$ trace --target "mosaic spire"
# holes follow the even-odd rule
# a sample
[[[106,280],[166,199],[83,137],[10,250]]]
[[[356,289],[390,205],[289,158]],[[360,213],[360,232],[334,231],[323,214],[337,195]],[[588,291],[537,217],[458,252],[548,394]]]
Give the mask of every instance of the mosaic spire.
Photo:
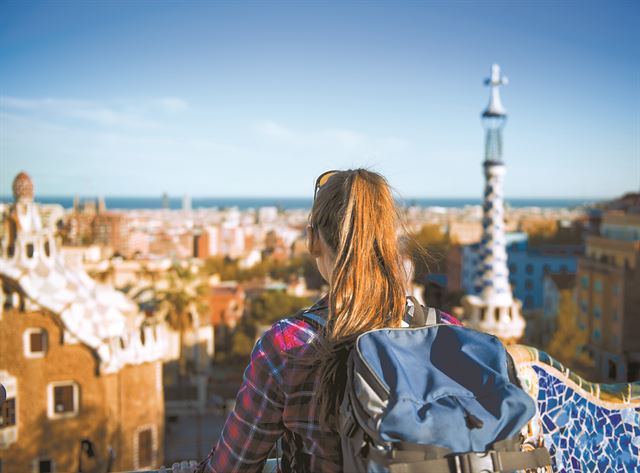
[[[480,249],[480,264],[476,281],[476,291],[487,301],[508,305],[512,303],[512,296],[509,284],[504,219],[504,199],[503,184],[506,168],[502,161],[502,131],[506,121],[507,115],[500,98],[499,87],[507,83],[507,79],[500,75],[500,67],[494,63],[490,79],[486,79],[485,84],[491,86],[491,93],[490,102],[482,114],[482,120],[485,131],[485,159],[483,164],[485,179],[483,206],[483,218],[482,222],[483,234]]]
[[[499,65],[493,64],[490,78],[484,82],[491,88],[490,102],[482,113],[482,121],[485,132],[485,154],[483,166],[485,181],[483,205],[482,238],[479,246],[478,265],[475,282],[476,295],[468,297],[463,301],[470,323],[481,330],[493,333],[504,340],[517,340],[524,333],[524,320],[521,315],[521,303],[513,299],[509,282],[504,217],[504,198],[503,185],[506,167],[502,160],[502,132],[508,116],[500,98],[500,87],[507,84],[507,78],[501,75]]]

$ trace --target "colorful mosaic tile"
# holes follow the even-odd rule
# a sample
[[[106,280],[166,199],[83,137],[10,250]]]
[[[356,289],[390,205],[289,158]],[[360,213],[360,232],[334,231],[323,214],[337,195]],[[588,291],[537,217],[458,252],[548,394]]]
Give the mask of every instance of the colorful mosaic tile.
[[[640,383],[625,383],[610,385],[602,385],[588,382],[571,372],[546,354],[529,347],[510,347],[525,387],[538,403],[538,412],[529,425],[528,445],[534,446],[544,443],[550,451],[553,462],[553,471],[561,473],[588,472],[640,472]]]

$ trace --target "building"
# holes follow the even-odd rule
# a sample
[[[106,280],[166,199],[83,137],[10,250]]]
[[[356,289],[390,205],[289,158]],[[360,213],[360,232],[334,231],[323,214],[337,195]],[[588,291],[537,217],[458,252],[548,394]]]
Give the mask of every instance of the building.
[[[83,246],[95,244],[110,247],[117,254],[129,256],[129,227],[127,217],[121,213],[106,211],[106,207],[103,197],[97,201],[87,200],[81,203],[78,198],[74,198],[74,210],[65,218],[62,231],[64,245],[72,246]]]
[[[3,472],[114,471],[157,467],[163,461],[164,404],[161,360],[166,347],[155,325],[147,323],[135,304],[110,286],[98,284],[82,270],[69,267],[58,251],[52,226],[41,219],[41,208],[33,202],[33,183],[25,173],[20,173],[13,182],[15,203],[7,207],[2,216],[2,231],[0,241],[0,348],[0,383],[6,387],[7,400],[3,405],[0,419],[0,463]]]
[[[129,235],[127,218],[125,215],[113,212],[98,213],[93,220],[92,225],[92,239],[91,243],[106,246],[112,248],[114,253],[125,256],[129,254]]]
[[[557,329],[563,299],[575,299],[575,292],[576,275],[564,272],[562,273],[550,273],[545,275],[543,279],[543,307],[541,316],[527,322],[527,342],[535,346],[542,347],[546,347]],[[562,316],[575,318],[576,314],[562,314]],[[567,304],[569,306],[573,308],[574,304]]]
[[[210,233],[205,230],[195,230],[193,236],[193,258],[205,259],[211,256],[210,249],[211,245],[210,240]]]
[[[455,220],[451,220],[447,226],[447,233],[449,240],[455,244],[460,245],[472,244],[480,241],[482,237],[482,227],[480,222],[471,222]]]
[[[485,130],[485,159],[483,165],[485,181],[482,227],[482,237],[478,253],[479,259],[478,270],[475,281],[475,292],[463,297],[464,317],[470,326],[496,335],[506,343],[516,342],[524,334],[525,322],[521,313],[521,304],[519,300],[514,299],[509,284],[505,231],[503,184],[506,167],[502,160],[502,130],[506,122],[507,115],[500,98],[499,87],[506,84],[506,78],[501,76],[499,66],[494,63],[490,79],[485,82],[491,87],[491,95],[489,103],[482,115],[482,119]]]
[[[542,310],[544,302],[543,297],[544,289],[543,280],[545,275],[555,273],[575,274],[579,257],[584,251],[584,246],[572,244],[566,245],[547,245],[535,247],[531,247],[526,233],[507,233],[505,237],[509,275],[509,282],[513,295],[522,302],[522,310],[529,311]],[[457,290],[459,284],[461,289],[468,294],[478,294],[476,284],[476,277],[479,270],[481,243],[452,248],[448,257],[448,272],[451,283],[447,286],[449,290]]]
[[[210,319],[215,331],[216,349],[224,352],[230,349],[230,335],[237,325],[244,314],[246,295],[243,288],[234,281],[219,283],[211,287],[209,294],[209,301]]]
[[[182,210],[186,212],[190,212],[192,209],[192,201],[190,195],[186,194],[183,196],[182,205]]]
[[[514,294],[523,302],[524,311],[542,310],[544,303],[544,275],[555,273],[566,274],[576,274],[578,257],[585,251],[582,245],[548,245],[533,248],[525,240],[514,245],[508,249],[509,278]]]
[[[600,234],[587,237],[585,256],[579,259],[578,268],[578,285],[577,294],[581,328],[588,331],[588,348],[594,362],[597,379],[605,381],[640,381],[640,308],[640,204],[640,194],[634,206],[630,206],[626,209],[606,211],[603,215]]]

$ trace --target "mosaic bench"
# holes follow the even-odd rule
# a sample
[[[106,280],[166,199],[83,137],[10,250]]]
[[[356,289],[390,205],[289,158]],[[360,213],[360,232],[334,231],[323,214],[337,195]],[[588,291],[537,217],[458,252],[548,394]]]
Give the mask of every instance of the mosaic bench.
[[[523,386],[537,402],[537,413],[528,425],[528,435],[524,448],[532,448],[543,443],[550,451],[553,463],[552,471],[560,473],[589,472],[640,472],[640,382],[615,384],[599,384],[588,382],[566,368],[547,354],[534,348],[520,345],[509,346],[509,351],[514,358]]]

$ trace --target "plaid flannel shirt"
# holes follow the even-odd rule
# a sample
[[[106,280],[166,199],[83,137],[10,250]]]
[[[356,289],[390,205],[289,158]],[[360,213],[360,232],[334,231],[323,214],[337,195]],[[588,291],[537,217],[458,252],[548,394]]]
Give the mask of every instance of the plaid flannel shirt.
[[[313,399],[314,394],[321,389],[319,371],[310,366],[297,363],[304,355],[318,335],[318,326],[296,316],[277,321],[258,341],[251,355],[251,360],[245,371],[243,382],[237,395],[235,407],[229,416],[218,441],[205,460],[200,463],[197,471],[205,473],[260,472],[275,443],[282,437],[291,438],[292,433],[302,442],[302,449],[310,458],[310,472],[341,472],[342,468],[340,438],[322,426],[317,417],[316,404]],[[442,322],[459,325],[460,321],[442,312]],[[321,312],[326,309],[325,301],[321,300],[310,309]]]

